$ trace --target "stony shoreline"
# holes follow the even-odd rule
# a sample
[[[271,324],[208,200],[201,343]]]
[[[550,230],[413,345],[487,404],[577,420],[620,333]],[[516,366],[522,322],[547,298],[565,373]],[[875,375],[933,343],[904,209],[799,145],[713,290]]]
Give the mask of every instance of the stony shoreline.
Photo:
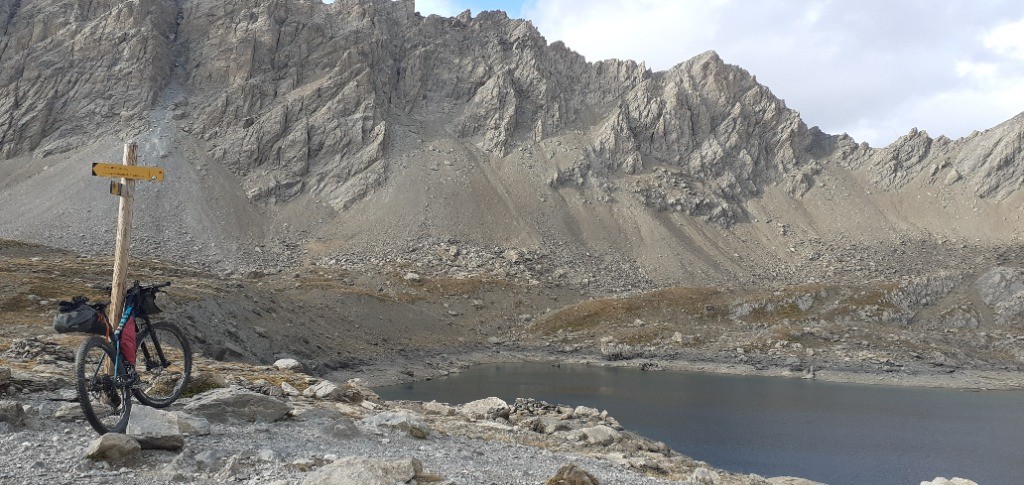
[[[475,365],[528,362],[609,367],[632,367],[654,372],[661,371],[695,372],[794,379],[811,379],[827,382],[872,385],[957,389],[965,391],[1024,391],[1024,372],[1014,371],[970,369],[912,374],[857,370],[822,368],[815,369],[813,379],[808,371],[794,372],[783,367],[760,370],[751,365],[692,360],[641,359],[625,361],[609,361],[596,354],[586,355],[569,355],[540,351],[505,350],[489,351],[472,350],[452,355],[454,362],[451,366],[436,366],[418,365],[411,362],[370,364],[358,369],[328,374],[328,377],[346,378],[359,377],[372,387],[386,386],[434,379],[456,374]]]

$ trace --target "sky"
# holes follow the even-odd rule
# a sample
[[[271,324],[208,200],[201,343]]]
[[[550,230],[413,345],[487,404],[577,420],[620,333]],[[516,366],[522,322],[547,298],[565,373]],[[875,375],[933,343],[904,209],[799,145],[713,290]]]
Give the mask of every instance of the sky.
[[[914,128],[955,138],[993,127],[1024,111],[1024,0],[466,0],[415,0],[419,13],[453,16],[462,11],[505,10],[512,17],[530,19],[550,43],[559,40],[591,61],[613,58],[641,60],[654,70],[664,70],[707,50],[716,50],[725,62],[747,69],[791,108],[800,112],[805,122],[832,134],[846,133],[873,146],[885,146]]]

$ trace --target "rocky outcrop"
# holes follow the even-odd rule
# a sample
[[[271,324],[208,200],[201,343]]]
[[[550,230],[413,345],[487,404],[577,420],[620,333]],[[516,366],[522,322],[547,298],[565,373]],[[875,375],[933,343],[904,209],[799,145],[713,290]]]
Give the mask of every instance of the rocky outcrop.
[[[274,422],[284,417],[291,409],[288,404],[278,399],[243,389],[235,388],[224,388],[209,391],[189,400],[183,409],[187,412],[203,417],[212,422],[224,422],[234,420],[239,420],[247,422]]]
[[[983,302],[990,307],[996,324],[1001,326],[1012,325],[1021,325],[1024,321],[1024,269],[1004,267],[998,267],[990,270],[980,276],[975,283],[976,288]]]
[[[423,472],[423,467],[419,460],[410,458],[387,461],[356,457],[347,457],[334,462],[310,474],[302,481],[302,485],[392,485],[398,483],[416,483],[416,477]]]
[[[60,153],[95,140],[97,135],[118,133],[138,129],[143,118],[158,99],[169,79],[174,61],[177,8],[172,0],[101,0],[89,2],[25,2],[18,0],[5,0],[0,3],[0,144],[0,159],[31,152],[40,157]]]

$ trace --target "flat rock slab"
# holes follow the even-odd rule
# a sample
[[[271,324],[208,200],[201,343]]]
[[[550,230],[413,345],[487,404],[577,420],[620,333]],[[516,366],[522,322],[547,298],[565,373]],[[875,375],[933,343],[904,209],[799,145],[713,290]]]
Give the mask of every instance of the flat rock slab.
[[[346,457],[334,462],[311,473],[302,481],[302,485],[394,485],[398,483],[408,483],[422,472],[422,465],[419,460],[412,458],[385,461],[359,457]]]
[[[274,422],[284,417],[291,411],[291,407],[281,400],[240,388],[223,388],[209,391],[193,398],[183,409],[188,413],[203,417],[212,422],[227,422],[231,421],[254,422]]]

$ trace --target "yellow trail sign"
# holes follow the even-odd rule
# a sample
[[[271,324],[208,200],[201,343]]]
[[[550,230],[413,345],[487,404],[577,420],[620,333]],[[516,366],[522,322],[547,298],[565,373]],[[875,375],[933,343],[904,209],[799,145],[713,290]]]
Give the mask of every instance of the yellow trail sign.
[[[96,176],[137,180],[164,181],[164,169],[158,167],[142,166],[119,165],[100,163],[92,163],[92,175]]]

